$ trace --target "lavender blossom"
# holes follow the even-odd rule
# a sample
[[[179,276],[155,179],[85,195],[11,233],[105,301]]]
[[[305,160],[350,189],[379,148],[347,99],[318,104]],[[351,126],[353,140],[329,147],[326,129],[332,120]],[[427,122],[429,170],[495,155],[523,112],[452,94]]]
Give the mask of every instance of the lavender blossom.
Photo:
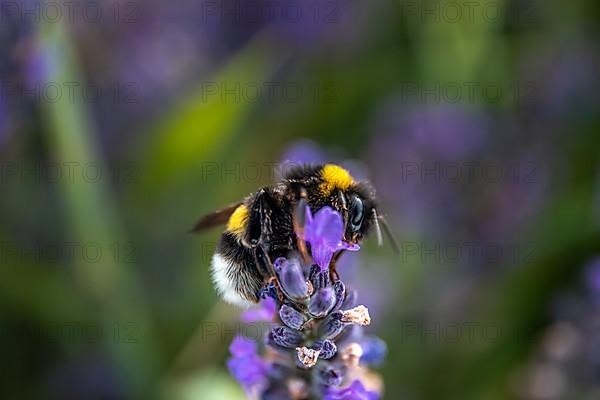
[[[342,241],[343,229],[343,221],[338,212],[328,207],[323,207],[313,216],[311,210],[307,207],[306,213],[305,232],[304,239],[311,243],[314,262],[321,268],[321,272],[328,270],[331,259],[334,253],[339,250],[357,251],[361,248],[357,245],[352,245]]]
[[[245,312],[242,318],[246,321],[267,319],[270,315],[273,323],[268,332],[259,357],[257,343],[237,337],[231,347],[232,358],[228,362],[231,372],[242,385],[251,399],[286,399],[367,400],[378,399],[381,391],[380,380],[367,370],[368,366],[381,363],[386,347],[380,339],[363,335],[362,327],[370,324],[371,320],[367,307],[355,303],[356,293],[340,280],[330,276],[329,265],[333,254],[340,249],[358,250],[358,245],[350,245],[342,241],[343,227],[342,218],[338,212],[328,207],[323,207],[313,215],[308,209],[304,238],[310,245],[313,261],[310,265],[302,265],[299,256],[294,254],[276,259],[274,265],[278,279],[279,291],[273,283],[261,290],[262,301],[259,309]]]

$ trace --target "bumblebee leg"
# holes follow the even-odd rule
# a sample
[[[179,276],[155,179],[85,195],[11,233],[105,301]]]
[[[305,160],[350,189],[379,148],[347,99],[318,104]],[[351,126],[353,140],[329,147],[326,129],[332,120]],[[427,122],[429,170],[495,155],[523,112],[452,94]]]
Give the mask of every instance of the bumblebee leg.
[[[336,265],[340,258],[343,253],[343,250],[335,253],[330,263],[329,270],[330,274],[330,278],[332,282],[336,282],[336,281],[340,280],[339,274],[338,273],[336,269]]]
[[[258,266],[259,264],[259,269],[265,280],[265,286],[273,285],[277,294],[279,301],[283,303],[284,296],[280,286],[279,281],[276,274],[273,266],[268,256],[262,246],[257,246],[255,249],[255,255]]]
[[[267,253],[263,247],[259,245],[254,248],[254,257],[259,271],[265,280],[269,280],[272,278],[276,277],[275,271],[272,263]]]
[[[245,245],[253,248],[259,246],[264,247],[267,254],[270,250],[270,239],[273,233],[271,223],[272,210],[274,206],[274,202],[267,188],[262,188],[256,195],[250,208],[248,219],[248,226],[242,238]]]
[[[293,225],[296,236],[297,246],[303,262],[305,264],[309,264],[311,259],[308,252],[304,238],[304,229],[306,217],[307,197],[307,192],[305,187],[301,186],[293,187],[297,201],[293,213]]]
[[[276,274],[273,266],[268,255],[262,246],[257,246],[254,250],[255,258],[259,271],[263,277],[264,283],[264,287],[273,286],[277,294],[279,301],[283,303],[284,297]]]
[[[275,289],[276,292],[280,303],[284,303],[284,295],[280,285],[277,276],[273,276],[268,280],[267,285],[268,285],[272,284]]]

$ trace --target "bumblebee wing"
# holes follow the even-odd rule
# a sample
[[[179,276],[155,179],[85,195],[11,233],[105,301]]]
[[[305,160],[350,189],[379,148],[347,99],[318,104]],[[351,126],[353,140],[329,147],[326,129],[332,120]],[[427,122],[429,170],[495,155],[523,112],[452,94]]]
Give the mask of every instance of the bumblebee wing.
[[[231,205],[224,208],[211,213],[204,216],[198,221],[190,231],[190,232],[197,233],[213,227],[225,224],[233,213],[242,203],[242,201]]]

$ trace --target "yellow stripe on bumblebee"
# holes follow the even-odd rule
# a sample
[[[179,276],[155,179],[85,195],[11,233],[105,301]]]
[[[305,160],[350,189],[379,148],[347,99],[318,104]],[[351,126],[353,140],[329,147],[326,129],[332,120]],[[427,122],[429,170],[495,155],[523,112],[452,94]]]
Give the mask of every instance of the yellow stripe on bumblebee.
[[[320,186],[320,190],[327,195],[331,194],[335,189],[347,190],[355,181],[347,170],[337,165],[333,164],[326,164],[321,171],[321,177],[324,182]]]
[[[243,233],[247,223],[248,215],[248,209],[245,205],[241,205],[237,207],[231,216],[228,221],[227,230],[237,235],[241,235]]]

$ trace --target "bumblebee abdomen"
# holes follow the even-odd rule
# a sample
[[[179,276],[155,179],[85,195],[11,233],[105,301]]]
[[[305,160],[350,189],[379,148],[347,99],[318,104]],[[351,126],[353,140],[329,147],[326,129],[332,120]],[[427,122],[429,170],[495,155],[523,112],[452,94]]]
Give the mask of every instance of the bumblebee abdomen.
[[[226,231],[222,235],[212,260],[211,269],[212,278],[218,293],[229,303],[245,307],[258,302],[258,293],[263,284],[263,279],[256,266],[252,250],[243,245],[234,232]]]

